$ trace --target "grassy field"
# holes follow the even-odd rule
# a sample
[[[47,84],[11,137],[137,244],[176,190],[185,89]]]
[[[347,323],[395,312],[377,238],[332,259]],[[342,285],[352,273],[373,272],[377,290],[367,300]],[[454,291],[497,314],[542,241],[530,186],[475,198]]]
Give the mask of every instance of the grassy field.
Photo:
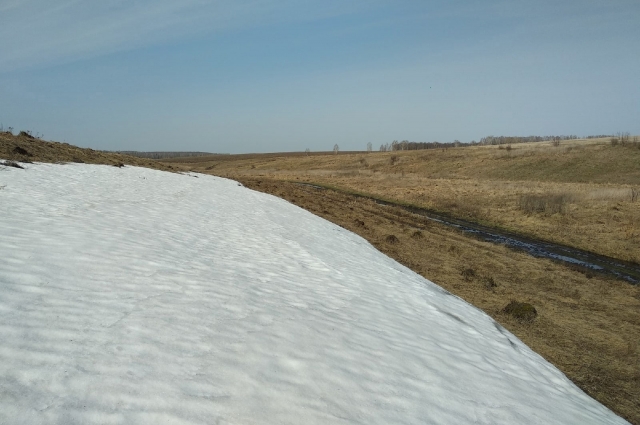
[[[317,183],[429,208],[464,218],[623,259],[639,261],[640,201],[631,196],[640,185],[640,150],[636,145],[612,146],[609,140],[565,141],[558,148],[546,143],[514,145],[510,150],[496,146],[451,149],[447,150],[376,153],[339,153],[245,155],[178,159],[165,162],[176,167],[237,179],[248,187],[278,196],[361,235],[384,253],[486,312],[562,371],[586,392],[631,422],[640,425],[640,341],[640,287],[609,277],[516,252],[502,246],[484,242],[395,207],[383,206],[347,193],[316,189],[298,183]],[[513,300],[534,305],[538,316],[532,320],[517,319],[503,310]]]
[[[640,264],[640,143],[612,146],[608,139],[564,141],[558,148],[546,142],[513,145],[510,149],[504,146],[484,146],[435,150],[363,153],[319,154],[310,156],[281,154],[204,157],[175,161],[193,170],[231,177],[259,177],[287,181],[300,181],[323,184],[411,204],[540,239],[551,241]]]

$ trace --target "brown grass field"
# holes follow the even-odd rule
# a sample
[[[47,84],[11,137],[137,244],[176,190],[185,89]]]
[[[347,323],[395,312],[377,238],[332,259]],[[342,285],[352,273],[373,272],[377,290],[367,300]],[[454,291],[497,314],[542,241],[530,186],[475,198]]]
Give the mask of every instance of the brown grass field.
[[[489,314],[563,372],[583,390],[632,423],[640,425],[640,287],[621,280],[542,259],[479,240],[396,207],[385,206],[341,192],[315,189],[298,183],[313,182],[421,206],[614,257],[638,261],[640,200],[632,200],[633,189],[640,187],[640,149],[635,145],[613,146],[606,140],[562,142],[560,148],[544,143],[513,146],[510,151],[493,146],[448,149],[444,151],[419,151],[384,153],[340,153],[236,155],[174,159],[161,163],[72,147],[0,134],[0,158],[49,162],[72,162],[74,155],[84,162],[148,166],[173,171],[190,170],[234,178],[248,187],[283,198],[364,237],[384,253]],[[536,308],[537,317],[518,319],[503,310],[513,300],[529,303]],[[16,145],[30,152],[29,158],[14,152]]]
[[[608,139],[565,141],[557,148],[546,142],[514,145],[509,151],[502,146],[484,146],[439,150],[405,151],[382,153],[347,153],[306,156],[302,154],[232,155],[174,160],[197,171],[232,177],[258,177],[289,181],[302,181],[333,186],[415,205],[540,239],[559,243],[624,260],[640,263],[640,199],[632,200],[633,193],[640,191],[640,143],[612,147]]]
[[[283,198],[364,237],[379,250],[470,303],[482,309],[561,370],[583,390],[634,424],[640,424],[640,293],[640,286],[519,252],[479,240],[396,207],[383,206],[341,191],[319,190],[298,183],[318,184],[428,208],[536,238],[553,241],[620,259],[640,262],[640,200],[632,198],[640,183],[640,150],[637,144],[612,146],[609,140],[565,141],[557,148],[548,143],[513,145],[510,150],[496,146],[379,153],[256,154],[174,159],[165,163],[241,181],[245,186]],[[534,320],[519,320],[502,311],[513,300],[533,304],[538,314]]]

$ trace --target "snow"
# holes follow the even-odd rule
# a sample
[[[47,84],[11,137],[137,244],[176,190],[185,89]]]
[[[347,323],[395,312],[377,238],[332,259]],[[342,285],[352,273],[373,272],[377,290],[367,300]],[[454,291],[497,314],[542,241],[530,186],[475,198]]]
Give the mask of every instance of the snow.
[[[582,392],[561,373],[487,315],[377,251],[366,240],[278,198],[250,190],[233,181],[204,175],[181,175],[140,168],[76,164],[27,164],[27,169],[0,169],[0,237],[0,424],[327,424],[619,424],[628,423]]]

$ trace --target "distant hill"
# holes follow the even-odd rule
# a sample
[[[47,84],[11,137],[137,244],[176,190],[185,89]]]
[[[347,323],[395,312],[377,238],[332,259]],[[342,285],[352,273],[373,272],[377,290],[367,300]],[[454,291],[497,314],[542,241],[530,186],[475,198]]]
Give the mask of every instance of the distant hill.
[[[118,153],[138,157],[142,158],[157,159],[175,158],[182,157],[194,157],[216,155],[221,155],[221,154],[205,152],[169,152],[165,151],[153,152],[127,151],[115,151]]]

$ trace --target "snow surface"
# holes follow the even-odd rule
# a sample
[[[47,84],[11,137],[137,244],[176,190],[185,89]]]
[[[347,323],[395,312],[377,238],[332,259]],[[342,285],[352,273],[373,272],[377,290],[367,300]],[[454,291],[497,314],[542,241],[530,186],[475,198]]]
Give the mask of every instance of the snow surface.
[[[181,175],[140,168],[87,165],[29,164],[28,169],[0,168],[0,221],[0,424],[261,424],[272,423],[295,424],[620,424],[627,423],[581,391],[556,369],[485,314],[377,251],[364,239],[280,199],[246,189],[234,181],[203,175]]]

